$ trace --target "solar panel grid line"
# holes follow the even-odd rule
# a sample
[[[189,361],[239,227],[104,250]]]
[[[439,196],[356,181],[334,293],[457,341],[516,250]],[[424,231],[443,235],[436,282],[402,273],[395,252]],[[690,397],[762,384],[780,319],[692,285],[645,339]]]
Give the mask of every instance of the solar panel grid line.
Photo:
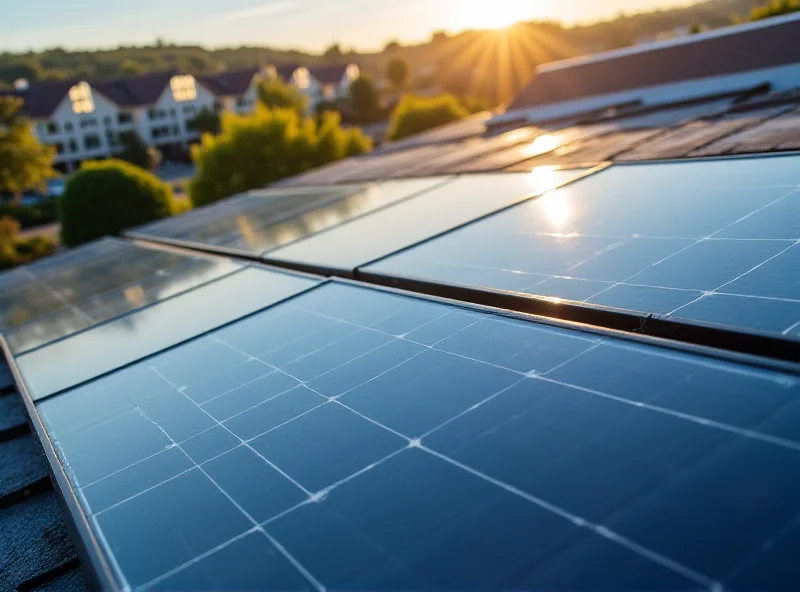
[[[602,530],[597,532],[602,536],[611,536],[613,541],[615,535],[614,531],[607,530]],[[654,557],[650,557],[651,560],[655,558],[662,557],[662,563],[669,565],[671,560],[665,557],[664,557],[657,553],[655,553]],[[623,541],[628,540],[623,537],[615,537],[619,540],[615,540],[615,543],[619,544]],[[416,442],[413,441],[421,438],[414,438],[408,443],[412,444],[412,447],[416,447]],[[520,381],[524,381],[528,375],[520,375]],[[329,403],[339,403],[340,407],[342,404],[339,402],[329,401]],[[681,564],[676,562],[674,565],[680,566]],[[476,360],[480,362],[484,362],[486,361],[480,360]],[[496,394],[490,396],[490,398],[496,396]],[[380,425],[384,425],[379,422],[378,423]],[[387,335],[391,335],[388,332]],[[305,502],[306,505],[309,502]],[[604,527],[598,527],[602,529]],[[646,549],[643,546],[642,549]],[[174,385],[178,383],[173,383]],[[594,524],[593,522],[589,524]],[[152,582],[149,583],[152,584]]]
[[[546,325],[575,327],[585,332],[600,335],[611,335],[629,340],[637,341],[641,338],[659,343],[662,347],[683,351],[698,352],[707,357],[742,361],[749,364],[796,373],[800,359],[800,346],[776,338],[769,333],[730,327],[689,319],[668,319],[656,314],[638,314],[634,311],[603,305],[545,297],[494,288],[489,289],[442,281],[430,282],[423,279],[394,274],[386,275],[376,271],[360,271],[356,280],[398,294],[416,293],[437,301],[468,308],[472,306],[509,318],[522,318]],[[330,278],[335,282],[349,282],[348,278]]]
[[[564,170],[575,170],[586,169],[579,175],[546,190],[527,194],[510,204],[504,205],[480,216],[452,227],[421,240],[408,244],[402,248],[361,264],[354,270],[354,278],[358,279],[358,275],[362,268],[370,266],[441,237],[454,232],[497,214],[510,209],[526,201],[537,198],[548,191],[561,188],[600,172],[613,165],[609,162],[604,162],[577,166],[555,167],[551,170],[559,171]],[[461,174],[459,178],[468,177],[470,174]]]
[[[30,395],[4,335],[0,332],[0,349],[13,378],[14,385],[25,407],[33,433],[41,446],[48,465],[51,478],[65,510],[64,519],[87,579],[87,583],[99,589],[117,590],[119,588],[113,571],[83,511],[77,501],[76,490],[73,486],[62,465],[55,447]]]

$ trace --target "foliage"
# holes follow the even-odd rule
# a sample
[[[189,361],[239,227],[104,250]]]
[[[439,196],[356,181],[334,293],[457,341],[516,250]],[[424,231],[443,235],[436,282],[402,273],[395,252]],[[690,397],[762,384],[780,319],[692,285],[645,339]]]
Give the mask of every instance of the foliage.
[[[344,157],[371,149],[371,143],[358,128],[342,129],[337,113],[324,113],[319,124],[312,118],[300,117],[295,110],[258,108],[252,115],[223,114],[221,133],[217,136],[204,136],[201,145],[194,147],[193,152],[197,173],[190,183],[190,195],[194,206],[199,206],[239,193],[264,186],[277,180]]]
[[[55,245],[48,237],[40,236],[24,239],[19,236],[20,228],[19,222],[8,216],[1,216],[0,221],[0,270],[31,262],[55,252]]]
[[[395,88],[401,90],[405,88],[408,84],[410,73],[410,67],[408,61],[400,57],[394,57],[389,62],[387,68],[387,77],[394,87]]]
[[[187,128],[203,133],[218,134],[220,129],[220,117],[218,113],[214,111],[204,107],[194,118],[187,122]]]
[[[115,235],[128,228],[169,216],[172,212],[172,187],[147,171],[122,160],[106,160],[94,162],[85,162],[80,170],[68,179],[64,195],[59,199],[59,218],[62,224],[61,233],[62,242],[71,247],[107,235]]]
[[[12,204],[4,204],[0,205],[0,217],[8,216],[18,221],[22,229],[25,229],[51,223],[56,221],[56,199],[47,199],[36,205],[29,206]]]
[[[117,155],[118,158],[148,171],[153,171],[158,167],[162,160],[162,155],[158,149],[147,145],[135,131],[127,131],[119,134],[119,138],[122,149]]]
[[[30,123],[18,114],[23,102],[15,98],[0,97],[0,193],[9,193],[18,197],[26,190],[41,188],[47,178],[54,176],[52,165],[56,149],[41,144],[34,135]]]
[[[339,60],[343,57],[343,53],[340,45],[338,43],[332,45],[325,50],[323,54],[324,59],[334,61]]]
[[[371,79],[365,74],[363,74],[351,83],[350,90],[350,97],[352,109],[357,119],[362,122],[370,122],[375,121],[380,112],[380,101],[378,93]]]
[[[392,140],[396,140],[448,123],[458,120],[468,115],[467,111],[457,98],[451,95],[442,95],[438,97],[430,98],[417,97],[412,95],[406,95],[397,106],[391,117],[390,126],[387,136]]]
[[[768,3],[753,9],[750,15],[750,21],[756,21],[761,20],[794,12],[800,11],[800,0],[772,0]]]
[[[296,88],[287,84],[277,77],[260,81],[258,88],[258,97],[261,104],[270,109],[291,109],[295,111],[300,115],[305,113],[308,103],[308,98],[305,96]]]
[[[692,35],[697,34],[702,32],[706,29],[705,28],[701,23],[695,22],[690,26],[689,30],[689,34]]]
[[[492,102],[488,99],[480,97],[468,96],[458,97],[463,107],[470,113],[476,113],[488,110],[493,107]]]

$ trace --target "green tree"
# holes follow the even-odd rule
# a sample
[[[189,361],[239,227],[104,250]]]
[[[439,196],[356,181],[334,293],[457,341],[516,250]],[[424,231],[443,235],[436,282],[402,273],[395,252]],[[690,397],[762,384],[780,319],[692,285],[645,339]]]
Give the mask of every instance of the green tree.
[[[756,21],[773,17],[800,11],[800,0],[773,0],[765,4],[753,9],[750,15],[750,21]]]
[[[20,226],[19,221],[4,215],[0,220],[0,270],[9,268],[30,262],[53,253],[55,249],[54,243],[47,236],[36,236],[29,239],[24,239],[19,236]]]
[[[275,109],[257,108],[253,114],[239,116],[228,112],[222,116],[222,130],[218,136],[204,135],[201,145],[193,147],[193,158],[198,170],[189,187],[191,199],[196,207],[239,193],[264,186],[277,180],[344,157],[371,149],[371,142],[357,129],[344,130],[340,125],[338,113],[325,113],[319,126],[313,118],[300,117],[294,109]]]
[[[135,131],[128,131],[119,133],[119,139],[122,149],[116,156],[120,159],[137,166],[148,171],[153,171],[158,167],[162,160],[162,155],[158,149],[147,145]]]
[[[458,120],[468,115],[467,109],[453,95],[443,95],[432,98],[424,98],[411,95],[406,95],[392,113],[388,135],[389,139],[396,140],[448,123]]]
[[[380,110],[380,102],[378,93],[371,79],[365,73],[352,82],[350,89],[351,106],[356,117],[359,121],[366,122],[372,122],[378,117]]]
[[[701,23],[697,22],[695,22],[690,26],[689,30],[689,34],[692,35],[697,34],[702,32],[706,29],[705,28]]]
[[[294,87],[287,84],[277,77],[260,81],[258,88],[258,98],[261,104],[270,109],[292,109],[300,115],[305,113],[308,103],[308,98],[302,94],[299,90]]]
[[[204,107],[194,118],[187,122],[187,127],[192,130],[197,131],[201,133],[218,134],[220,130],[220,117],[218,113],[214,111]]]
[[[13,195],[18,201],[24,191],[41,188],[47,178],[54,176],[52,165],[56,149],[41,144],[34,135],[30,123],[18,113],[23,104],[21,100],[9,97],[0,97],[0,194],[7,193]]]
[[[341,60],[343,56],[343,53],[340,45],[337,43],[332,45],[325,50],[323,54],[323,58],[330,61],[334,61]]]
[[[81,169],[68,180],[65,191],[59,202],[59,218],[61,222],[61,238],[63,243],[69,246],[75,246],[106,235],[116,235],[125,229],[172,215],[172,187],[145,170],[119,159],[84,163]]]
[[[407,61],[400,57],[393,57],[389,62],[387,68],[387,77],[394,87],[396,89],[401,90],[406,88],[410,74],[410,67]]]
[[[132,59],[126,58],[119,64],[118,72],[120,76],[134,76],[145,72],[146,68],[139,63]]]

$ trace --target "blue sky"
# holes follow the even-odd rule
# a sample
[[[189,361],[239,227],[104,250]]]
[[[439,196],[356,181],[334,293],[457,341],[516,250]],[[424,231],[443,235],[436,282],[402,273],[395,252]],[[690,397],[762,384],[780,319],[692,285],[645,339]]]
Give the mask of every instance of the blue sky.
[[[87,48],[149,43],[159,37],[175,42],[197,43],[211,47],[248,44],[299,48],[317,51],[334,42],[363,49],[378,49],[391,37],[407,41],[425,40],[434,29],[459,30],[463,28],[487,26],[508,20],[543,18],[557,19],[569,23],[611,17],[621,10],[630,12],[685,3],[678,0],[224,0],[77,0],[14,0],[14,10],[4,12],[0,25],[0,49],[19,50],[58,46]]]

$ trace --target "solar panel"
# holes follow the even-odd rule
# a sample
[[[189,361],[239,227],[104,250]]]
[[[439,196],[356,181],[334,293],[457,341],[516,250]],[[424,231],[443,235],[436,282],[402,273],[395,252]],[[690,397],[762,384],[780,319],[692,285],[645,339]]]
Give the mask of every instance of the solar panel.
[[[196,256],[148,248],[115,238],[106,238],[0,275],[0,329],[4,330],[11,349],[16,353],[21,353],[181,292],[236,270],[241,266],[229,260]]]
[[[617,166],[365,268],[369,272],[395,277],[408,277],[576,301],[731,326],[797,338],[800,334],[800,222],[800,158],[795,156],[692,162]]]
[[[442,233],[586,174],[586,169],[563,170],[550,168],[541,168],[532,173],[520,174],[469,175],[415,197],[374,212],[367,216],[350,221],[273,251],[268,254],[269,261],[349,272],[357,267]]]
[[[548,589],[763,589],[792,588],[800,573],[792,548],[800,533],[800,383],[795,375],[610,336],[545,325],[334,281],[223,328],[36,404],[106,561],[121,586],[146,589]]]
[[[142,308],[85,331],[15,357],[33,398],[39,399],[86,381],[244,316],[316,285],[316,279],[255,267],[247,267],[198,286],[174,297],[163,299],[150,306]]]
[[[181,241],[189,244],[237,250],[248,254],[257,255],[414,195],[447,182],[447,177],[417,179],[383,183],[378,185],[273,189],[261,190],[226,200],[179,217],[163,221],[137,229],[131,236]]]

